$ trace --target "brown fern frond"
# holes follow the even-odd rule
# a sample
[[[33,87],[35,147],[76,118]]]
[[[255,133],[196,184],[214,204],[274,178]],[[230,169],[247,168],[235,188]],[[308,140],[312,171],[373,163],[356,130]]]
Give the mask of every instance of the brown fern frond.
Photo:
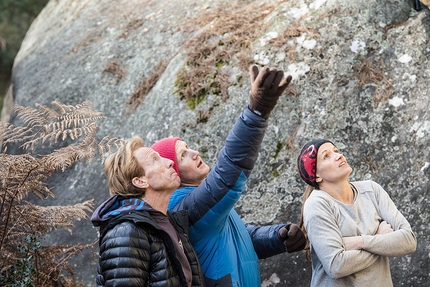
[[[43,234],[59,228],[67,230],[72,235],[73,220],[89,219],[88,213],[91,213],[94,206],[94,199],[70,206],[38,206],[28,202],[24,202],[21,206],[21,213],[24,214],[27,220],[26,223],[34,226],[38,225],[37,232]],[[24,222],[21,219],[20,222]]]
[[[100,113],[91,110],[91,102],[88,101],[72,107],[58,102],[53,102],[54,109],[49,108],[43,105],[36,105],[36,109],[15,106],[22,126],[16,126],[0,122],[0,138],[3,142],[4,149],[0,156],[0,272],[7,275],[11,267],[16,268],[19,259],[30,260],[36,270],[30,274],[37,286],[77,286],[73,279],[74,273],[73,268],[68,262],[71,256],[91,245],[57,246],[33,246],[46,234],[56,229],[64,229],[71,233],[74,220],[87,219],[93,208],[93,200],[88,201],[71,206],[40,206],[24,201],[31,193],[42,199],[49,196],[56,197],[47,184],[47,179],[57,170],[64,170],[85,159],[89,162],[96,156],[97,148],[105,154],[106,149],[110,151],[123,143],[120,139],[105,137],[99,144],[96,136],[98,128],[97,121],[105,117]],[[34,149],[47,140],[51,143],[69,138],[75,142],[42,155],[28,154],[11,155],[6,153],[9,144],[21,143],[21,147]],[[23,255],[16,246],[26,247],[27,253]]]
[[[38,286],[70,286],[77,287],[76,282],[67,276],[66,272],[73,277],[75,273],[73,267],[70,265],[69,260],[72,256],[88,248],[92,248],[96,243],[95,241],[89,244],[67,245],[43,246],[41,249],[37,250],[37,256],[40,262],[38,270],[39,272],[39,278]]]
[[[95,155],[95,148],[91,146],[84,146],[81,144],[70,144],[70,145],[56,150],[44,156],[42,163],[46,168],[55,170],[59,170],[64,171],[76,162],[81,162],[86,158],[89,160],[93,159]]]
[[[16,105],[15,110],[18,116],[24,123],[25,127],[14,127],[3,124],[1,128],[1,133],[0,137],[5,139],[3,144],[21,142],[24,149],[34,149],[38,142],[44,143],[48,140],[50,144],[57,143],[60,138],[64,141],[69,137],[74,140],[84,135],[88,132],[92,133],[95,122],[104,118],[102,113],[93,111],[91,108],[92,103],[89,100],[75,106],[66,105],[60,102],[53,101],[52,104],[58,111],[43,105],[37,104],[37,109]]]
[[[43,114],[46,119],[50,120],[55,119],[61,116],[60,115],[60,114],[54,110],[44,105],[38,104],[36,103],[35,105],[38,110],[39,110],[41,114]]]
[[[112,138],[108,136],[106,136],[99,142],[98,147],[99,153],[102,159],[102,164],[108,155],[114,152],[113,148],[114,146],[117,151],[120,147],[125,145],[125,141],[118,138]]]
[[[19,203],[23,198],[27,197],[30,192],[39,197],[40,198],[45,198],[52,195],[52,194],[46,186],[44,182],[48,176],[52,174],[54,170],[48,170],[43,166],[39,159],[37,159],[28,154],[20,155],[15,155],[3,154],[0,158],[0,176],[2,180],[2,187],[0,193],[0,200],[3,202],[13,200]]]
[[[1,123],[0,134],[0,138],[3,142],[3,146],[7,145],[9,143],[16,143],[24,141],[32,141],[34,136],[33,134],[33,130],[31,128],[25,127],[18,127],[10,124],[6,124],[2,122],[0,122]]]
[[[36,109],[29,107],[24,107],[19,105],[15,105],[14,107],[14,111],[26,126],[39,126],[44,124],[48,121],[47,120],[43,113],[40,112]]]

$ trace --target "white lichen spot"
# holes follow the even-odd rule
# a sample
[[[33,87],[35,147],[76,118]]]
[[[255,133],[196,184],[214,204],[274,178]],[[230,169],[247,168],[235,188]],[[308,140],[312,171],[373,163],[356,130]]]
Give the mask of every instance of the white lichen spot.
[[[268,65],[270,62],[270,60],[268,56],[263,52],[262,52],[259,54],[254,55],[254,60],[257,62],[259,62],[263,64],[264,65]]]
[[[310,71],[310,66],[305,64],[304,62],[298,62],[300,63],[295,63],[288,65],[288,69],[286,73],[287,75],[291,75],[293,78],[293,80],[305,75],[306,73]]]
[[[304,35],[297,37],[296,38],[297,43],[305,48],[310,49],[311,49],[315,48],[316,44],[316,40],[312,39],[308,40],[306,40],[306,36]]]
[[[146,138],[148,142],[156,142],[154,141],[158,140],[158,138],[156,134],[154,132],[150,131],[146,134]]]
[[[317,0],[313,2],[308,6],[312,9],[316,10],[320,8],[321,6],[327,2],[327,0]]]
[[[395,97],[391,99],[389,99],[389,104],[394,106],[396,107],[400,107],[398,106],[404,105],[404,103],[403,99],[396,96],[397,97]]]
[[[416,75],[410,75],[409,78],[411,82],[415,82],[416,80]]]
[[[354,40],[351,45],[350,47],[352,52],[355,53],[357,53],[364,50],[366,46],[366,43],[360,40]]]
[[[385,28],[387,26],[386,23],[380,21],[379,23],[378,23],[381,28]]]
[[[407,63],[411,61],[412,59],[412,57],[406,54],[403,55],[397,60],[402,63]]]
[[[280,279],[277,275],[276,273],[273,273],[270,277],[269,279],[265,279],[261,284],[261,287],[268,287],[273,285],[276,284],[280,283],[281,280]]]
[[[296,20],[300,19],[300,18],[309,12],[309,9],[305,3],[298,8],[292,8],[289,12]]]
[[[393,136],[391,139],[391,142],[395,142],[397,140],[397,136]]]
[[[283,62],[281,61],[285,60],[286,56],[285,52],[280,52],[276,54],[275,58],[277,62]]]
[[[430,162],[426,162],[422,168],[420,169],[423,173],[430,165]]]
[[[266,34],[268,38],[273,39],[273,38],[277,38],[278,36],[278,32],[274,31],[273,32],[269,32]]]
[[[415,133],[418,138],[423,138],[425,135],[425,133],[430,133],[430,121],[426,121],[424,122],[417,122],[411,127],[410,132]]]
[[[278,37],[278,32],[274,31],[273,32],[269,32],[265,34],[265,35],[260,38],[260,42],[261,46],[265,46],[269,40],[273,39]]]

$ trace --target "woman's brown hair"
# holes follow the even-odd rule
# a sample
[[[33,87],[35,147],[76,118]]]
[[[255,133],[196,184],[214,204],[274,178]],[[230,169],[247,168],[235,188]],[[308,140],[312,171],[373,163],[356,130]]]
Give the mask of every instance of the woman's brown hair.
[[[303,251],[302,251],[308,261],[311,261],[310,248],[310,243],[308,237],[307,232],[304,226],[304,221],[303,217],[304,211],[304,206],[306,201],[309,197],[311,194],[314,189],[315,191],[315,187],[308,185],[304,193],[302,201],[301,214],[300,223],[299,221],[299,226],[303,231],[305,235],[306,241],[306,245]]]

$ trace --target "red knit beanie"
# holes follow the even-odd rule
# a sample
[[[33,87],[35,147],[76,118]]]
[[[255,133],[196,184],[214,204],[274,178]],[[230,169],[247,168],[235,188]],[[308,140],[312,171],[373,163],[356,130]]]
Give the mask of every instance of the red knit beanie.
[[[158,141],[151,146],[151,148],[157,152],[158,152],[161,157],[169,159],[173,161],[173,167],[179,177],[180,175],[177,164],[176,157],[176,151],[175,149],[176,141],[181,140],[179,137],[168,137],[170,138],[165,138]]]

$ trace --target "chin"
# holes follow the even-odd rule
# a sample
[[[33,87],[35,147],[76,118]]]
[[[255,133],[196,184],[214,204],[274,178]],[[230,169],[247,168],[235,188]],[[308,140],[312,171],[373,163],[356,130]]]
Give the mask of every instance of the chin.
[[[207,175],[210,171],[210,169],[206,164],[205,171],[205,172],[206,177]]]

